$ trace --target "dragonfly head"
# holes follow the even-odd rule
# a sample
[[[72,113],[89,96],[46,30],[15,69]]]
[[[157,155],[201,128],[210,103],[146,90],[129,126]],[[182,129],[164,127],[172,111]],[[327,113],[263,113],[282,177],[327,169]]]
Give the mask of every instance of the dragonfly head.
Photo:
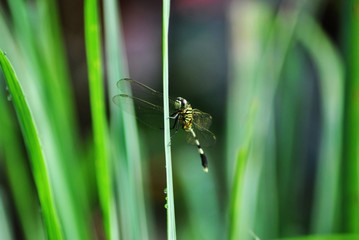
[[[174,106],[176,110],[186,109],[189,105],[188,101],[185,99],[181,97],[177,97],[176,102],[175,100]]]

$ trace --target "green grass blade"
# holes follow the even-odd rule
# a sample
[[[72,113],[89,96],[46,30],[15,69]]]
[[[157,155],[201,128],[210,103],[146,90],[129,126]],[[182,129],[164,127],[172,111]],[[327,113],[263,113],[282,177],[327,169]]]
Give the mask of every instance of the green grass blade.
[[[234,183],[232,187],[230,202],[229,213],[229,220],[228,239],[239,239],[239,236],[249,236],[249,232],[248,229],[244,229],[238,226],[242,225],[240,221],[241,217],[240,216],[242,212],[241,203],[241,194],[243,190],[243,184],[245,173],[245,169],[250,149],[250,144],[248,145],[244,145],[239,151],[237,159],[237,164],[235,169],[234,178]],[[241,231],[246,232],[245,234],[241,233]]]
[[[271,8],[262,3],[240,4],[235,4],[231,7],[233,46],[233,80],[229,88],[227,114],[227,163],[228,175],[233,182],[229,184],[231,190],[233,184],[244,184],[240,200],[241,214],[236,214],[240,219],[231,218],[240,224],[230,227],[230,229],[241,228],[239,232],[241,238],[245,238],[252,230],[254,234],[268,238],[278,235],[279,220],[277,214],[278,202],[275,193],[277,192],[276,185],[276,141],[274,130],[275,119],[274,115],[276,90],[280,79],[285,60],[290,49],[299,15],[300,8],[284,17],[280,12],[275,16]],[[238,164],[235,157],[240,149],[246,145],[246,128],[249,128],[247,117],[250,113],[252,104],[256,103],[257,109],[253,118],[253,135],[247,161],[246,172],[243,180],[238,177],[234,177],[233,171]],[[232,234],[233,238],[239,237]],[[245,32],[241,32],[244,28]]]
[[[44,239],[44,233],[43,224],[41,220],[41,215],[39,211],[37,211],[38,205],[34,192],[34,188],[31,183],[32,179],[30,173],[27,171],[25,161],[27,160],[22,150],[22,142],[18,134],[16,122],[13,116],[9,110],[10,103],[5,100],[6,96],[0,96],[0,126],[2,126],[2,131],[0,131],[0,149],[4,157],[4,163],[5,175],[8,180],[16,209],[18,214],[23,232],[26,239],[33,240]],[[3,17],[3,13],[0,8],[0,29],[2,29],[2,36],[0,39],[0,48],[7,49],[7,53],[13,57],[18,56],[15,52],[15,41],[10,33],[9,26]],[[4,78],[0,75],[1,82]]]
[[[88,203],[84,193],[86,189],[78,171],[79,167],[80,152],[78,146],[76,126],[74,119],[74,104],[71,90],[69,86],[69,79],[65,59],[64,48],[60,31],[57,10],[53,0],[47,1],[38,0],[35,5],[23,0],[9,1],[13,25],[14,41],[14,47],[8,44],[4,46],[17,69],[21,69],[18,73],[21,79],[27,79],[22,82],[24,90],[30,96],[28,100],[33,111],[37,113],[34,117],[37,123],[42,123],[38,126],[42,138],[48,140],[43,142],[43,150],[45,154],[52,183],[56,206],[60,209],[59,216],[65,237],[73,239],[88,239],[89,234],[88,227]],[[71,181],[75,178],[79,181]],[[17,50],[19,54],[14,54]]]
[[[121,116],[119,115],[119,111],[113,103],[112,98],[116,93],[116,84],[119,79],[123,78],[125,69],[121,56],[123,55],[122,48],[118,46],[121,41],[119,37],[118,20],[118,8],[117,1],[111,0],[103,1],[105,43],[106,59],[106,68],[108,80],[109,103],[111,118],[110,128],[111,150],[111,158],[113,161],[115,171],[114,178],[114,186],[121,195],[117,198],[121,200],[115,202],[111,211],[113,221],[116,221],[119,227],[111,228],[111,235],[110,239],[119,239],[123,237],[126,239],[137,238],[129,233],[135,225],[133,222],[130,214],[119,214],[119,207],[122,212],[127,212],[126,210],[131,208],[129,205],[130,201],[123,200],[128,197],[131,190],[129,186],[127,178],[127,171],[117,174],[117,170],[119,169],[123,170],[127,164],[123,146],[126,141],[122,137],[123,129]],[[119,217],[124,215],[123,220]]]
[[[340,234],[342,235],[336,234],[334,235],[313,235],[297,237],[285,238],[277,239],[280,240],[354,240],[359,238],[359,235],[345,234]]]
[[[26,168],[25,157],[22,151],[22,143],[18,136],[18,133],[15,122],[11,113],[8,108],[11,104],[5,101],[4,96],[0,96],[0,126],[2,126],[2,131],[0,131],[0,155],[4,157],[4,162],[5,176],[7,177],[11,190],[17,212],[20,218],[21,225],[25,238],[31,240],[35,240],[44,239],[43,225],[41,221],[40,213],[37,211],[38,205],[33,187],[31,184],[32,180],[30,175]]]
[[[112,199],[111,188],[111,174],[109,165],[108,140],[108,133],[106,117],[105,104],[104,88],[102,64],[100,28],[98,2],[95,0],[85,0],[85,34],[86,50],[88,69],[90,96],[90,100],[93,128],[94,140],[97,181],[100,201],[103,217],[104,227],[107,238],[110,238],[111,234],[111,229],[110,225],[111,221],[111,203]]]
[[[320,85],[323,109],[323,125],[320,150],[319,151],[318,176],[317,178],[312,220],[313,233],[328,234],[339,229],[338,225],[340,197],[339,189],[342,154],[342,125],[344,97],[344,76],[343,65],[338,54],[330,42],[328,38],[312,18],[303,16],[298,27],[298,39],[305,47],[313,59],[319,74]]]
[[[170,0],[163,0],[162,39],[163,77],[163,87],[164,109],[164,140],[165,148],[166,170],[167,194],[167,237],[172,240],[176,239],[175,211],[174,208],[174,197],[173,184],[172,169],[171,148],[170,143],[171,137],[170,139],[169,112],[169,107],[168,80],[169,71],[168,64],[168,34],[169,28],[170,6]]]
[[[36,186],[38,190],[40,203],[42,208],[45,223],[48,235],[50,239],[62,239],[62,234],[57,213],[55,207],[49,176],[41,146],[39,136],[36,128],[35,123],[24,95],[19,82],[13,69],[5,54],[0,50],[0,64],[4,74],[9,91],[11,95],[24,138],[29,154],[33,171]]]
[[[345,55],[346,69],[346,87],[345,106],[344,141],[344,145],[343,149],[344,155],[344,173],[342,187],[344,200],[343,205],[346,209],[343,209],[344,229],[350,232],[359,233],[359,203],[358,205],[359,194],[359,128],[358,124],[359,120],[359,104],[358,100],[359,84],[359,70],[358,66],[359,58],[359,31],[358,6],[358,0],[350,0],[348,1],[343,1],[341,14],[342,18],[341,29],[343,36],[343,46]]]
[[[14,239],[13,234],[13,232],[9,223],[10,223],[9,215],[5,206],[3,199],[3,193],[0,187],[0,230],[2,239],[10,239],[8,240]]]
[[[143,185],[143,164],[141,160],[137,127],[135,119],[122,111],[118,106],[113,103],[112,98],[114,95],[119,94],[119,89],[115,86],[118,80],[128,76],[127,63],[123,43],[119,21],[117,0],[104,0],[104,16],[106,60],[108,82],[109,102],[111,117],[111,151],[114,167],[119,173],[114,176],[115,185],[118,190],[118,197],[117,206],[121,206],[119,212],[121,228],[121,236],[125,239],[149,239],[145,203],[145,189]],[[119,233],[113,233],[114,236]]]
[[[231,193],[230,198],[228,230],[227,234],[230,239],[247,239],[249,235],[249,231],[253,229],[258,191],[258,179],[261,174],[263,163],[263,146],[261,150],[261,140],[257,128],[263,130],[263,126],[258,126],[258,118],[263,118],[266,101],[262,100],[263,97],[259,83],[255,84],[261,79],[260,76],[256,77],[255,73],[263,67],[261,50],[263,51],[266,39],[268,39],[268,29],[272,29],[272,17],[271,13],[267,7],[256,3],[248,4],[244,6],[233,3],[230,14],[231,18],[232,44],[233,42],[232,59],[233,80],[229,88],[227,107],[227,140],[226,144],[227,150],[227,171],[229,189],[234,190]],[[254,130],[251,139],[246,140],[246,132],[251,127],[246,124],[248,124],[250,109],[256,101],[258,108],[251,122]],[[253,24],[251,28],[245,26],[250,23]],[[241,164],[245,164],[247,162],[243,171]],[[246,56],[245,61],[242,60],[242,55]],[[240,29],[245,29],[245,32],[240,32]],[[250,174],[245,174],[245,172],[250,172]],[[248,188],[251,189],[249,193]],[[241,42],[245,47],[240,44]]]
[[[247,126],[244,142],[240,148],[237,157],[232,188],[230,200],[229,215],[229,226],[228,233],[229,239],[233,240],[243,238],[248,238],[250,234],[250,231],[241,220],[247,217],[241,217],[245,211],[242,204],[241,198],[244,191],[243,191],[247,162],[249,158],[250,151],[253,139],[253,128],[254,126],[253,121],[256,114],[256,104],[257,103],[253,102],[251,107],[246,126]]]

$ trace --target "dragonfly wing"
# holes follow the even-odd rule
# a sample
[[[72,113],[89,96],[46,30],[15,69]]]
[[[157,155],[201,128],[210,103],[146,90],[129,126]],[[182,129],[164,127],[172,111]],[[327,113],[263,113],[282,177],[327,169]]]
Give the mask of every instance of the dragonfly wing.
[[[200,129],[199,130],[198,128],[194,130],[197,138],[198,138],[199,141],[201,146],[204,147],[209,147],[214,145],[216,141],[216,138],[214,134],[210,131],[204,128]],[[186,139],[187,143],[194,145],[196,145],[196,140],[191,133],[188,133]]]
[[[196,128],[200,129],[209,129],[212,123],[212,116],[209,114],[201,111],[197,109],[193,109],[193,122]]]
[[[143,99],[142,99],[132,96],[125,94],[120,94],[113,97],[113,102],[121,107],[126,106],[128,106],[129,101],[133,101],[134,106],[139,110],[142,111],[154,111],[162,113],[163,111],[163,107],[149,102]]]
[[[131,86],[132,90],[141,89],[146,92],[158,97],[162,98],[163,96],[163,94],[139,82],[129,78],[123,78],[117,82],[117,86],[121,91],[122,92],[126,92],[128,91],[128,87]]]
[[[159,92],[148,86],[144,84],[129,78],[123,78],[117,82],[117,86],[121,93],[127,94],[131,96],[135,96],[139,98],[155,104],[161,106],[163,106],[163,93]],[[170,111],[174,111],[174,104],[175,100],[171,98],[169,98],[170,106]],[[129,89],[131,89],[131,95]]]
[[[112,100],[117,105],[125,112],[135,116],[139,121],[149,126],[156,128],[163,128],[163,110],[162,106],[156,105],[139,98],[125,94],[119,94],[114,96]]]

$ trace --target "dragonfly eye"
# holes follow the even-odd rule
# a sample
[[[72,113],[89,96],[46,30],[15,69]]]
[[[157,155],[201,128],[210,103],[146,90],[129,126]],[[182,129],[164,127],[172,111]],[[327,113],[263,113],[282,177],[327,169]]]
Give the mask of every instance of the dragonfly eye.
[[[178,97],[176,100],[174,106],[175,104],[175,109],[178,110],[187,108],[189,104],[188,104],[187,100],[181,97]]]
[[[184,109],[188,107],[189,105],[188,101],[186,99],[182,98],[182,103],[181,101],[182,105],[182,109],[183,107]]]
[[[177,110],[181,109],[182,103],[180,99],[181,98],[177,98],[174,104],[175,109]]]

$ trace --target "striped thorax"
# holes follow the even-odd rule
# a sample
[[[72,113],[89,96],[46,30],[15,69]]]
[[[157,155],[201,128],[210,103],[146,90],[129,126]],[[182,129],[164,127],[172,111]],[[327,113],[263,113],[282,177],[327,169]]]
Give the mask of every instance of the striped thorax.
[[[178,97],[175,102],[175,108],[178,112],[177,111],[179,119],[178,117],[179,122],[184,130],[188,132],[192,129],[193,114],[193,110],[191,104],[185,99],[181,97]]]

